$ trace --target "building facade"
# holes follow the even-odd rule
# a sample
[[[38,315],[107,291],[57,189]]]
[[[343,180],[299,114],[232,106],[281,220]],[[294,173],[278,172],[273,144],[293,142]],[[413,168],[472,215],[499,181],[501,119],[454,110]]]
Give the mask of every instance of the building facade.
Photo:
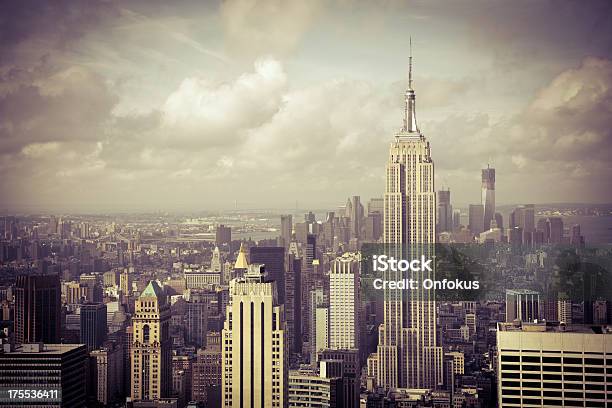
[[[15,341],[20,344],[37,342],[54,343],[60,343],[61,333],[61,289],[59,275],[22,275],[17,277],[15,291],[15,314],[14,319]]]
[[[561,406],[602,407],[612,404],[612,399],[606,392],[612,385],[612,381],[605,373],[612,371],[612,334],[607,327],[570,326],[542,323],[498,323],[497,340],[498,404],[504,407],[514,407],[533,406],[538,407]]]
[[[12,350],[9,344],[4,345],[5,349],[0,351],[0,389],[20,389],[55,390],[56,392],[40,401],[40,405],[33,404],[29,406],[85,408],[86,404],[87,354],[85,345],[32,343],[34,344],[24,344]],[[23,406],[23,400],[10,401],[0,403],[4,406]]]
[[[135,313],[133,320],[133,342],[131,352],[131,365],[132,381],[131,398],[136,401],[149,400],[156,400],[169,397],[172,389],[172,366],[171,347],[169,331],[170,307],[165,294],[156,281],[151,281],[136,300]]]
[[[360,310],[361,306],[360,297],[360,257],[358,253],[346,253],[333,261],[329,277],[330,286],[329,293],[329,349],[358,349],[360,342]]]
[[[404,124],[391,143],[386,171],[386,180],[384,201],[383,243],[394,251],[392,255],[399,259],[403,256],[431,256],[429,244],[434,244],[436,235],[436,198],[434,184],[434,166],[429,143],[417,126],[415,103],[415,93],[412,87],[412,57],[410,57],[409,85],[405,95]],[[442,348],[437,345],[436,308],[431,291],[415,290],[407,294],[401,289],[385,289],[384,294],[384,322],[379,329],[379,343],[376,356],[370,356],[378,360],[372,367],[377,367],[377,384],[385,389],[398,388],[434,388],[442,382]],[[398,281],[406,277],[402,272],[385,272],[382,279]],[[417,252],[410,255],[400,253],[408,244]],[[420,281],[429,277],[426,271],[411,276]]]
[[[288,353],[283,308],[278,302],[275,282],[266,281],[261,264],[248,265],[247,273],[241,278],[234,279],[230,284],[230,303],[227,308],[222,338],[222,373],[223,377],[222,406],[242,408],[288,407],[287,393],[288,381]]]

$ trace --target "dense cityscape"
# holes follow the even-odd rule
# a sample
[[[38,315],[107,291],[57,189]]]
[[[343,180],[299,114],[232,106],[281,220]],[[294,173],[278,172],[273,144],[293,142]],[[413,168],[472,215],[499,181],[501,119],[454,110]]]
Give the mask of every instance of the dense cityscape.
[[[175,0],[8,1],[0,2],[0,408],[457,408],[612,407],[612,43],[612,1],[426,1]]]
[[[1,342],[0,363],[1,406],[125,407],[426,407],[563,406],[609,406],[610,369],[612,342],[610,298],[560,292],[554,278],[565,270],[558,261],[571,254],[583,263],[595,256],[604,260],[603,271],[609,271],[610,247],[592,249],[581,225],[564,222],[573,215],[596,217],[605,228],[609,225],[610,207],[514,205],[505,216],[495,206],[496,172],[490,165],[482,169],[481,200],[464,210],[453,209],[450,189],[435,192],[433,158],[429,143],[417,125],[410,56],[410,77],[405,95],[404,124],[391,140],[384,195],[362,202],[359,195],[348,197],[346,204],[325,213],[238,212],[179,215],[166,214],[80,215],[4,215],[0,257]],[[488,249],[486,260],[478,261],[479,275],[493,283],[487,299],[436,302],[433,292],[387,289],[377,298],[362,297],[362,246],[374,244],[473,244]]]

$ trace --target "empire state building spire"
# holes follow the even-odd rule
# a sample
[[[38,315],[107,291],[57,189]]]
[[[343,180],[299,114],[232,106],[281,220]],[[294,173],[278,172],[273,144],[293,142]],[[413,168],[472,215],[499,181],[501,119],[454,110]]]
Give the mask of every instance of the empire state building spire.
[[[404,132],[413,133],[420,133],[417,124],[416,120],[415,101],[415,93],[412,87],[412,42],[410,36],[409,72],[409,79],[408,88],[405,93],[405,106],[403,130]]]

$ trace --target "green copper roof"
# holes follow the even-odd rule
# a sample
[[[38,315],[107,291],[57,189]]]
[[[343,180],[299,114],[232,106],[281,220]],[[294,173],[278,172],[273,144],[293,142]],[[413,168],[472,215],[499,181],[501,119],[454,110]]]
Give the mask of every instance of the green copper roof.
[[[139,298],[148,297],[153,297],[159,299],[163,298],[164,294],[162,289],[158,284],[157,282],[152,280],[148,284],[144,291],[140,294]]]

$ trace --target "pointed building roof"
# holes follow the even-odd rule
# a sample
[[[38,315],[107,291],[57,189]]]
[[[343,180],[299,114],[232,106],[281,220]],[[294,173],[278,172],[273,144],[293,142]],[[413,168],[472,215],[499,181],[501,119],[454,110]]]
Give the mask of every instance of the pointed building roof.
[[[149,297],[147,298],[153,297],[157,299],[161,299],[165,296],[163,290],[156,281],[152,280],[150,280],[147,286],[140,295],[139,298]]]
[[[243,242],[241,245],[234,267],[234,269],[248,269],[248,263],[246,255],[246,249]]]

